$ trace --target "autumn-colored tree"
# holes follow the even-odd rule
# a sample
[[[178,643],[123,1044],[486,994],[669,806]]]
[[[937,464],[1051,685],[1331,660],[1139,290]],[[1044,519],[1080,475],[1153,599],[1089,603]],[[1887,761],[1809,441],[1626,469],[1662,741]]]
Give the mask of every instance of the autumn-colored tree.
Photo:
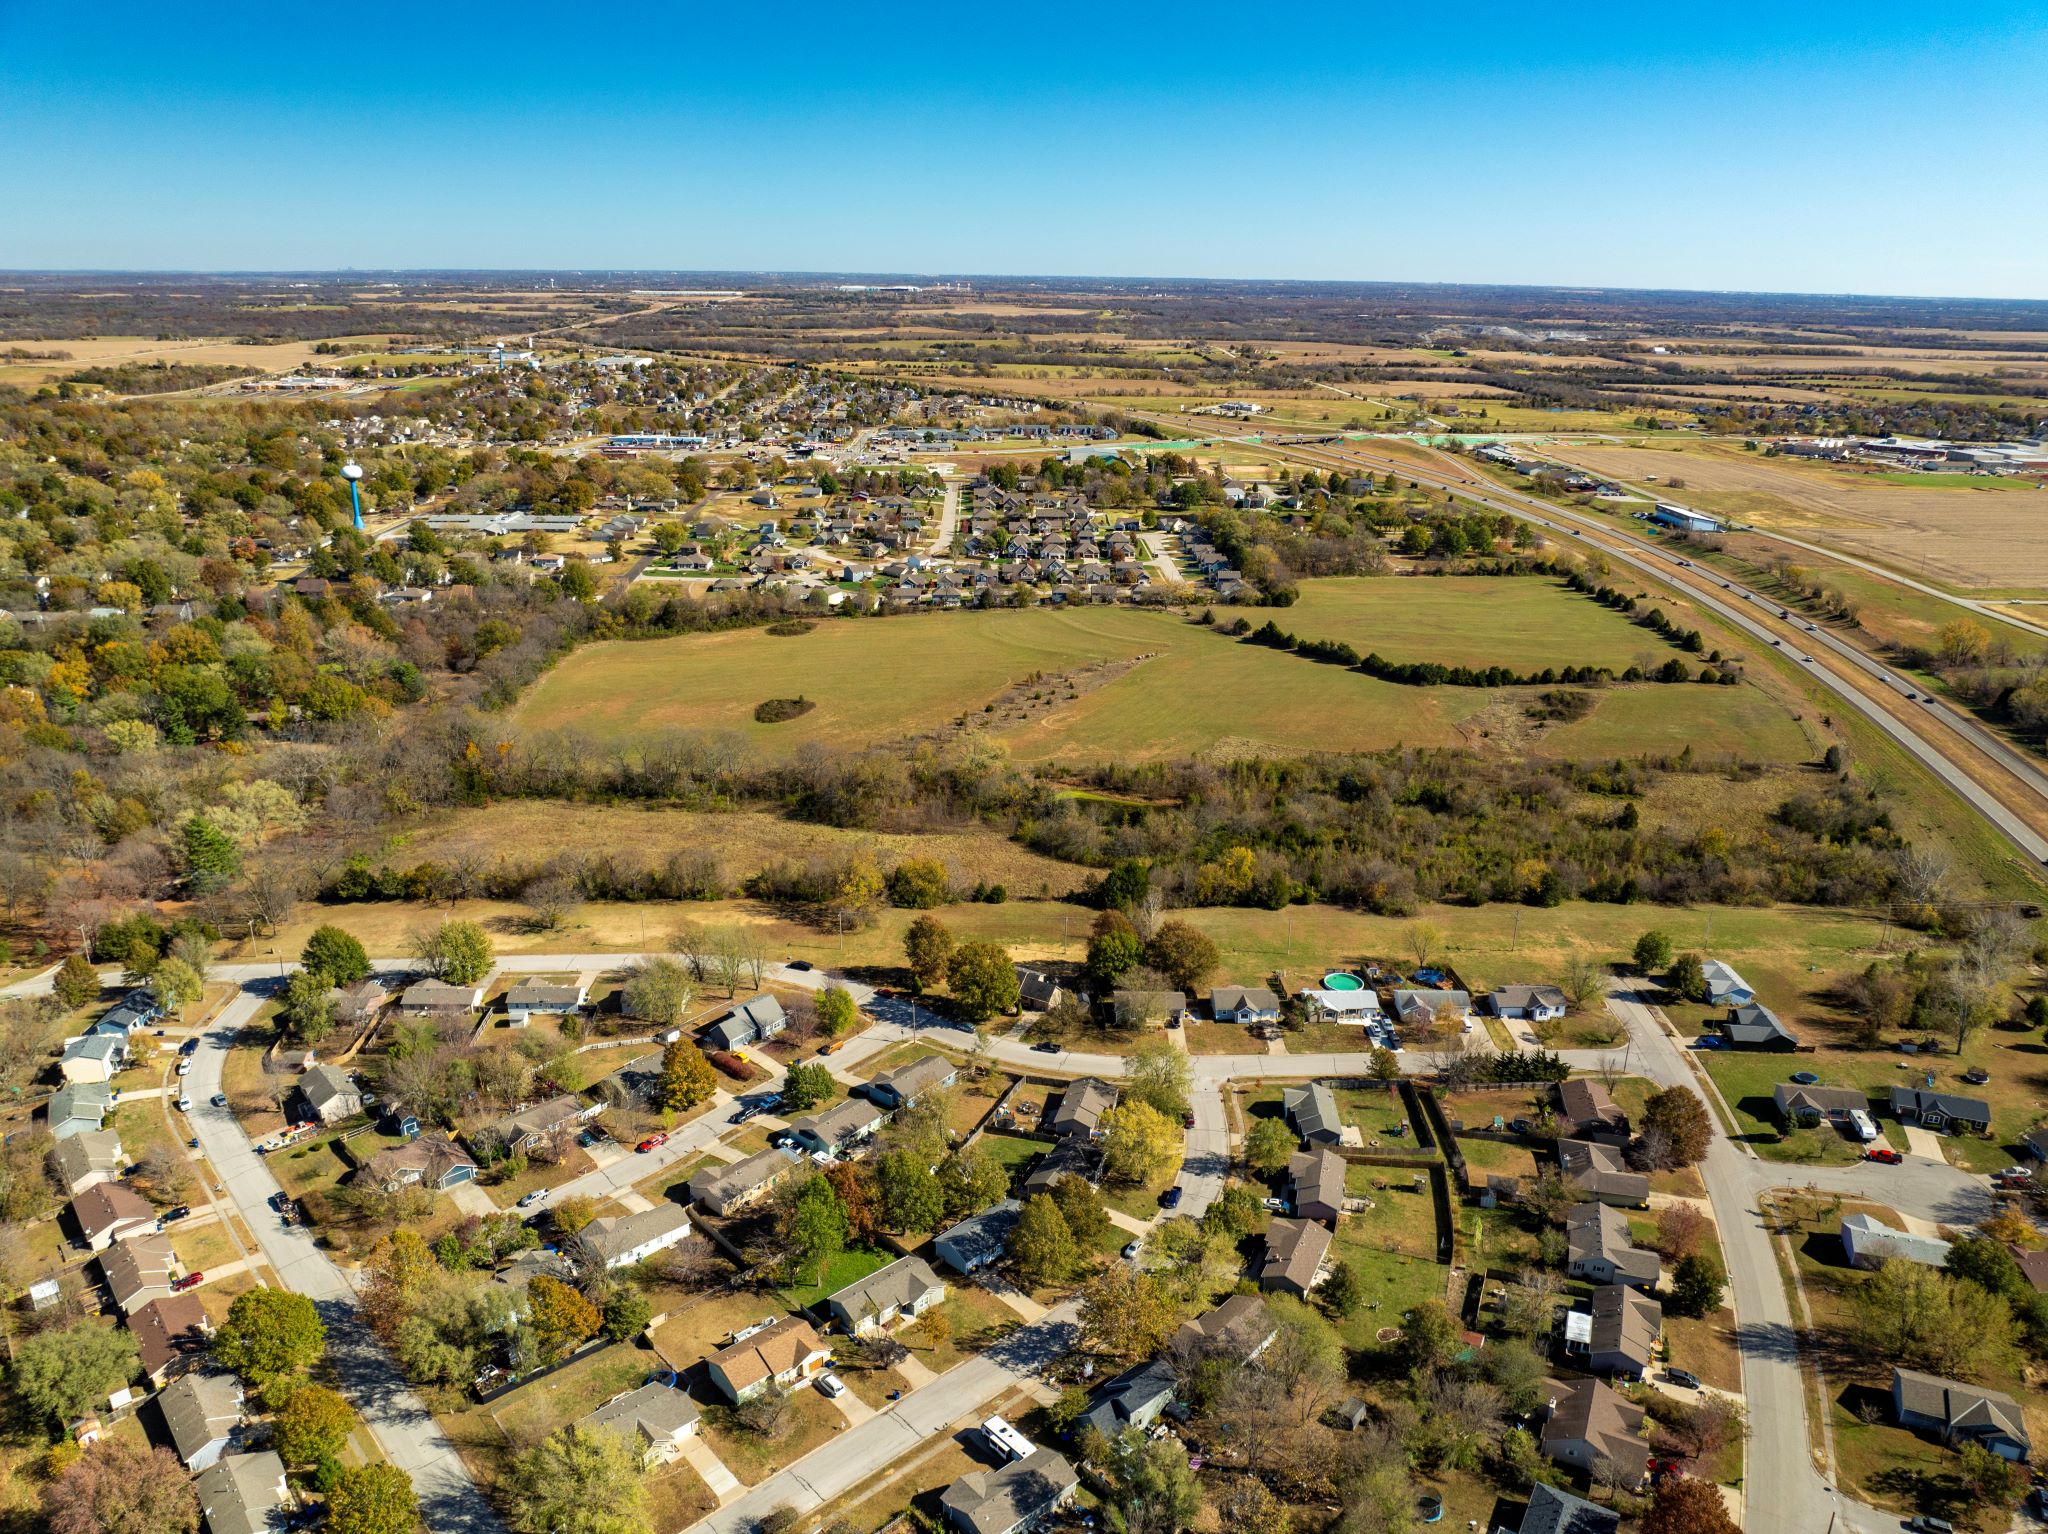
[[[945,977],[955,943],[951,933],[939,920],[928,915],[920,915],[909,924],[903,940],[914,988],[921,992],[941,983]]]
[[[330,1534],[413,1534],[420,1524],[416,1493],[406,1472],[388,1463],[343,1467],[328,1494],[326,1527]]]
[[[1120,1262],[1107,1268],[1090,1280],[1082,1291],[1080,1311],[1081,1335],[1094,1350],[1118,1359],[1150,1357],[1161,1351],[1178,1318],[1169,1298],[1152,1276]]]
[[[1126,1099],[1103,1113],[1100,1125],[1105,1172],[1112,1178],[1133,1183],[1149,1183],[1179,1164],[1183,1150],[1183,1129],[1147,1102]]]
[[[1710,1481],[1690,1476],[1667,1476],[1660,1483],[1639,1525],[1642,1534],[1741,1534],[1740,1527],[1728,1514],[1725,1502],[1718,1487]]]
[[[337,1457],[357,1421],[355,1412],[346,1400],[329,1388],[308,1382],[297,1388],[276,1415],[272,1444],[288,1466],[314,1465],[326,1458]]]
[[[1713,1126],[1704,1103],[1695,1090],[1683,1085],[1676,1085],[1652,1094],[1645,1102],[1642,1125],[1643,1136],[1663,1146],[1664,1158],[1673,1166],[1691,1166],[1703,1158],[1712,1139]]]
[[[849,1238],[855,1245],[868,1245],[877,1234],[882,1213],[877,1195],[877,1174],[866,1161],[853,1162],[837,1161],[826,1168],[824,1175],[846,1212]]]
[[[83,954],[73,953],[67,957],[59,969],[53,983],[53,988],[59,1000],[69,1009],[80,1008],[94,1001],[100,993],[101,985],[97,969]]]
[[[934,1351],[943,1346],[952,1336],[951,1322],[943,1307],[934,1306],[923,1313],[916,1322],[914,1332],[923,1346]]]
[[[1003,945],[989,941],[972,941],[955,948],[947,963],[948,986],[957,1006],[967,1021],[978,1025],[998,1015],[1015,1011],[1019,1004],[1020,986],[1015,967]]]
[[[196,1534],[200,1513],[196,1490],[174,1453],[162,1446],[150,1447],[122,1438],[107,1438],[86,1449],[44,1491],[44,1507],[50,1534]]]
[[[676,1111],[687,1110],[710,1098],[716,1090],[716,1076],[711,1066],[697,1046],[686,1039],[677,1039],[665,1046],[661,1076],[656,1089],[656,1098],[661,1107]]]
[[[1048,1194],[1037,1194],[1024,1201],[1011,1242],[1010,1254],[1025,1285],[1034,1287],[1063,1282],[1073,1275],[1083,1256],[1057,1204]]]
[[[245,1291],[234,1299],[226,1317],[210,1343],[215,1359],[256,1389],[267,1391],[312,1367],[324,1353],[325,1328],[313,1301],[305,1295],[267,1287]]]
[[[543,1362],[552,1362],[598,1332],[603,1324],[603,1315],[599,1308],[572,1287],[545,1273],[532,1278],[528,1288],[528,1319],[534,1333],[536,1349]]]
[[[1255,1119],[1245,1138],[1244,1146],[1246,1162],[1255,1170],[1266,1175],[1275,1174],[1285,1168],[1298,1146],[1298,1139],[1278,1117],[1262,1117]]]
[[[572,1236],[584,1229],[596,1216],[598,1204],[592,1196],[573,1193],[561,1199],[549,1211],[556,1230],[563,1236]]]

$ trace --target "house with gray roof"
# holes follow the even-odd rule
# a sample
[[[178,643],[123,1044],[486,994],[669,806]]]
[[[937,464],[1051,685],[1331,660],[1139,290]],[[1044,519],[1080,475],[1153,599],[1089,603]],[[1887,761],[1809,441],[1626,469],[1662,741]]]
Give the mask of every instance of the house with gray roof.
[[[904,1256],[826,1297],[824,1304],[834,1323],[849,1335],[859,1336],[883,1330],[902,1320],[912,1319],[944,1301],[947,1291],[944,1283],[923,1258]]]
[[[1895,1086],[1890,1089],[1889,1101],[1892,1114],[1903,1123],[1916,1123],[1927,1129],[1943,1132],[1987,1132],[1990,1126],[1990,1108],[1983,1099],[1920,1087]]]
[[[1211,1015],[1215,1021],[1245,1024],[1259,1024],[1277,1022],[1281,1015],[1281,1000],[1271,989],[1263,986],[1226,985],[1213,988],[1210,995]]]
[[[1604,1382],[1590,1378],[1567,1384],[1554,1381],[1548,1411],[1540,1431],[1540,1446],[1546,1457],[1588,1473],[1608,1466],[1621,1486],[1632,1491],[1646,1480],[1651,1446],[1640,1434],[1646,1411],[1625,1400]]]
[[[685,1441],[696,1431],[701,1414],[687,1393],[664,1383],[651,1382],[616,1396],[578,1420],[575,1426],[586,1431],[609,1431],[618,1434],[637,1457],[643,1470],[658,1464],[671,1463],[683,1454]]]
[[[1614,1510],[1591,1502],[1544,1482],[1537,1482],[1532,1488],[1526,1510],[1517,1527],[1517,1534],[1618,1534],[1621,1516]]]
[[[1775,1111],[1780,1121],[1789,1126],[1815,1127],[1824,1122],[1842,1122],[1853,1112],[1868,1112],[1871,1105],[1869,1096],[1859,1088],[1801,1084],[1792,1082],[1781,1082],[1774,1085],[1772,1094]]]
[[[1103,1385],[1088,1409],[1079,1416],[1076,1428],[1091,1428],[1112,1440],[1126,1428],[1146,1430],[1175,1402],[1176,1380],[1172,1364],[1164,1358],[1156,1358],[1128,1369]]]
[[[1394,1014],[1401,1024],[1410,1028],[1428,1028],[1462,1024],[1469,1020],[1471,1005],[1469,993],[1460,990],[1399,988],[1392,992]]]
[[[730,1051],[772,1038],[785,1031],[788,1025],[787,1014],[778,999],[768,993],[760,993],[733,1007],[703,1030],[701,1037],[707,1046]]]
[[[2031,1443],[2022,1409],[2010,1395],[1956,1380],[1894,1367],[1892,1393],[1895,1416],[1902,1426],[1938,1437],[1946,1445],[1971,1440],[2005,1459],[2025,1464],[2031,1453]]]
[[[1840,1220],[1839,1235],[1847,1259],[1851,1266],[1872,1271],[1893,1259],[1934,1267],[1945,1266],[1951,1245],[1948,1241],[1895,1228],[1874,1216],[1860,1212],[1845,1216]]]
[[[1488,1001],[1492,1014],[1500,1018],[1537,1022],[1554,1021],[1564,1017],[1568,1008],[1567,999],[1559,987],[1539,984],[1515,984],[1496,988],[1489,996]]]
[[[882,1122],[883,1115],[871,1102],[850,1098],[820,1113],[800,1117],[790,1122],[788,1133],[791,1139],[808,1154],[834,1156],[870,1139]]]
[[[224,1373],[190,1373],[177,1378],[154,1398],[175,1451],[188,1469],[197,1473],[217,1461],[229,1446],[233,1434],[244,1418],[242,1387],[233,1375]]]
[[[1571,1206],[1565,1219],[1568,1274],[1600,1284],[1622,1283],[1653,1290],[1661,1275],[1661,1260],[1657,1253],[1634,1246],[1625,1214],[1610,1205],[1589,1202]]]
[[[347,1072],[336,1066],[323,1064],[311,1067],[298,1079],[297,1094],[315,1117],[323,1124],[338,1122],[362,1112],[362,1092]]]
[[[111,1111],[113,1100],[110,1088],[103,1082],[68,1082],[52,1095],[47,1104],[48,1125],[53,1137],[60,1140],[82,1133],[101,1130],[104,1118]]]
[[[691,1199],[712,1213],[723,1216],[745,1207],[777,1185],[802,1163],[793,1151],[779,1147],[769,1147],[734,1164],[707,1167],[693,1175],[685,1185]]]
[[[1342,1212],[1345,1198],[1347,1166],[1342,1156],[1326,1146],[1316,1146],[1290,1156],[1287,1168],[1289,1199],[1292,1211],[1296,1216],[1334,1226]]]
[[[508,1021],[512,1026],[526,1026],[533,1015],[559,1015],[576,1012],[584,1006],[589,989],[582,982],[558,983],[530,980],[516,983],[505,992],[504,1003]]]
[[[1118,1102],[1118,1090],[1098,1077],[1084,1077],[1069,1083],[1061,1095],[1058,1106],[1044,1121],[1045,1128],[1054,1134],[1062,1136],[1086,1135],[1091,1137],[1099,1133],[1101,1117]]]
[[[996,1263],[1005,1253],[1021,1212],[1021,1204],[1013,1199],[1007,1199],[988,1209],[959,1222],[938,1235],[934,1241],[934,1254],[958,1273],[969,1274]]]
[[[1324,1081],[1283,1088],[1282,1113],[1287,1124],[1301,1140],[1310,1145],[1335,1145],[1341,1140],[1342,1126],[1338,1106],[1332,1090]]]
[[[1065,991],[1057,978],[1037,968],[1017,965],[1015,971],[1018,982],[1020,1003],[1024,1009],[1041,1012],[1049,1010],[1058,1004]]]
[[[75,1197],[87,1188],[116,1179],[122,1164],[128,1159],[116,1132],[111,1130],[86,1130],[57,1140],[48,1155],[48,1165],[69,1196]]]
[[[687,1209],[676,1203],[662,1203],[644,1211],[593,1219],[570,1239],[570,1244],[585,1260],[608,1269],[630,1266],[689,1237],[691,1225]]]
[[[951,1087],[957,1080],[957,1065],[938,1054],[928,1054],[877,1073],[866,1083],[866,1091],[869,1099],[887,1111],[897,1110],[925,1093]]]
[[[475,1178],[478,1164],[444,1133],[422,1134],[407,1142],[373,1153],[349,1179],[351,1183],[362,1183],[388,1193],[414,1185],[441,1192]]]
[[[128,1047],[125,1037],[112,1034],[87,1033],[67,1041],[60,1057],[60,1072],[66,1082],[102,1083],[111,1080],[127,1063]]]
[[[565,1134],[577,1124],[595,1116],[603,1110],[603,1103],[585,1103],[579,1096],[564,1093],[533,1106],[519,1110],[477,1130],[464,1133],[477,1155],[485,1155],[478,1141],[489,1141],[509,1152],[530,1148],[552,1136]]]
[[[443,1014],[461,1015],[471,1013],[481,1007],[483,1000],[483,987],[473,985],[468,986],[452,984],[438,979],[424,979],[408,987],[400,996],[400,1009],[413,1016],[429,1016]]]
[[[1641,1379],[1653,1363],[1661,1334],[1662,1308],[1658,1301],[1627,1285],[1606,1285],[1594,1290],[1589,1306],[1590,1322],[1586,1363],[1591,1372],[1634,1379]]]
[[[1731,1050],[1777,1052],[1791,1052],[1799,1047],[1799,1038],[1767,1007],[1753,1002],[1735,1006],[1717,1028],[1725,1048]]]
[[[1730,966],[1720,960],[1709,960],[1702,964],[1702,972],[1707,990],[1707,1002],[1711,1005],[1741,1006],[1753,1002],[1755,995],[1754,989]]]
[[[940,1497],[946,1525],[958,1534],[1022,1534],[1073,1498],[1079,1478],[1072,1464],[1056,1451],[1040,1448],[1024,1458],[991,1470],[977,1470],[959,1478]]]
[[[272,1514],[286,1503],[289,1495],[283,1461],[274,1450],[264,1450],[256,1453],[229,1455],[218,1460],[198,1476],[196,1490],[209,1534],[268,1534],[273,1527]]]
[[[1562,1178],[1585,1198],[1620,1208],[1647,1208],[1650,1190],[1649,1178],[1628,1169],[1619,1151],[1612,1146],[1584,1140],[1568,1139],[1554,1142]]]
[[[1255,1294],[1236,1294],[1201,1315],[1183,1323],[1175,1335],[1175,1343],[1202,1352],[1220,1352],[1241,1363],[1247,1363],[1257,1358],[1270,1344],[1277,1333],[1264,1299]]]

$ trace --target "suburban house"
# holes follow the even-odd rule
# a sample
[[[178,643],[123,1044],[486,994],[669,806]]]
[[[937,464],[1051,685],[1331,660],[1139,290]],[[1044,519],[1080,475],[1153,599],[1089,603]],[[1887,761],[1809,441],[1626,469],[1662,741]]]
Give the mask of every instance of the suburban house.
[[[1311,1220],[1278,1217],[1270,1222],[1265,1237],[1265,1248],[1258,1275],[1260,1290],[1288,1292],[1305,1299],[1322,1275],[1322,1266],[1333,1240],[1331,1228]]]
[[[692,1200],[715,1215],[729,1215],[770,1190],[801,1163],[788,1149],[770,1147],[730,1165],[707,1167],[692,1176],[685,1186]]]
[[[1325,1082],[1312,1082],[1308,1084],[1283,1088],[1282,1110],[1285,1121],[1298,1137],[1309,1145],[1336,1145],[1341,1139],[1341,1121],[1334,1093]]]
[[[128,1048],[124,1038],[109,1034],[88,1033],[69,1040],[60,1056],[60,1070],[65,1082],[104,1083],[120,1072],[127,1060]]]
[[[1376,991],[1369,988],[1347,990],[1304,989],[1296,993],[1310,1021],[1349,1024],[1364,1026],[1385,1023],[1385,1016]]]
[[[481,1007],[484,993],[482,987],[455,985],[436,979],[426,979],[414,983],[401,994],[400,1007],[408,1014],[414,1016],[431,1016],[439,1014],[471,1014]]]
[[[791,1121],[788,1132],[791,1139],[806,1152],[815,1155],[833,1155],[870,1138],[883,1121],[883,1115],[872,1103],[850,1098],[818,1114],[803,1116]]]
[[[1650,1189],[1648,1177],[1628,1170],[1618,1149],[1600,1143],[1573,1139],[1556,1141],[1556,1148],[1561,1177],[1586,1199],[1620,1208],[1647,1208]]]
[[[1937,1091],[1927,1088],[1894,1086],[1890,1090],[1889,1101],[1892,1114],[1901,1122],[1916,1123],[1932,1131],[1988,1133],[1991,1115],[1988,1104],[1982,1099]]]
[[[1102,1115],[1117,1104],[1118,1090],[1099,1078],[1085,1077],[1071,1082],[1062,1094],[1058,1106],[1044,1121],[1044,1127],[1056,1136],[1084,1135],[1092,1137],[1098,1133]]]
[[[584,1006],[588,992],[588,987],[580,982],[564,984],[535,981],[523,981],[514,985],[505,993],[504,1002],[508,1022],[513,1026],[526,1026],[533,1014],[560,1015],[577,1011]]]
[[[1708,960],[1701,967],[1707,991],[1706,999],[1709,1005],[1738,1007],[1754,1001],[1755,992],[1732,967],[1719,960]]]
[[[612,1108],[654,1110],[664,1060],[663,1051],[652,1051],[627,1061],[610,1072],[592,1088]]]
[[[934,1239],[934,1254],[958,1273],[971,1274],[999,1260],[1005,1253],[1021,1211],[1020,1203],[1013,1199],[1003,1201],[948,1228]]]
[[[1176,990],[1155,990],[1124,988],[1112,991],[1110,1001],[1112,1019],[1117,1026],[1129,1028],[1145,1027],[1154,1022],[1167,1023],[1184,1023],[1191,1017],[1186,993]]]
[[[267,1534],[273,1527],[272,1514],[285,1503],[288,1493],[284,1463],[274,1450],[225,1456],[197,1477],[196,1490],[209,1534]]]
[[[231,1373],[189,1373],[173,1381],[154,1398],[176,1453],[189,1470],[199,1472],[217,1461],[228,1448],[234,1431],[243,1421],[243,1396],[240,1384]]]
[[[649,1383],[620,1394],[578,1420],[574,1426],[587,1431],[610,1431],[619,1434],[638,1458],[643,1469],[672,1462],[682,1454],[684,1442],[696,1432],[701,1413],[685,1391],[660,1383]]]
[[[1049,1193],[1063,1177],[1076,1176],[1094,1184],[1101,1181],[1102,1153],[1093,1141],[1083,1136],[1071,1136],[1058,1141],[1032,1165],[1019,1188],[1019,1197],[1026,1199],[1040,1193]]]
[[[298,1078],[297,1094],[319,1122],[330,1125],[362,1112],[362,1092],[346,1071],[332,1065],[315,1065]]]
[[[711,1382],[735,1405],[759,1393],[772,1380],[787,1387],[814,1377],[829,1362],[830,1350],[822,1343],[806,1320],[788,1315],[721,1348],[706,1359],[706,1373]]]
[[[434,1191],[443,1191],[474,1178],[478,1169],[474,1160],[443,1133],[418,1136],[405,1144],[389,1147],[370,1156],[350,1180],[389,1193],[410,1186],[422,1186]]]
[[[777,1036],[788,1027],[788,1016],[778,999],[766,993],[760,993],[734,1006],[705,1029],[700,1037],[711,1047],[731,1051]]]
[[[2027,1155],[2038,1162],[2048,1162],[2048,1126],[2041,1126],[2028,1130],[2021,1138],[2021,1145]]]
[[[48,1125],[52,1136],[59,1140],[90,1131],[100,1131],[105,1117],[112,1109],[112,1092],[106,1084],[94,1082],[68,1082],[56,1090],[47,1103]]]
[[[1871,1100],[1861,1089],[1781,1082],[1774,1085],[1772,1094],[1775,1110],[1780,1120],[1788,1126],[1814,1127],[1824,1122],[1842,1123],[1854,1112],[1868,1112]]]
[[[1214,988],[1210,994],[1211,1017],[1216,1021],[1246,1024],[1262,1024],[1279,1022],[1281,1014],[1280,998],[1268,987],[1227,985]]]
[[[1533,1022],[1545,1022],[1563,1019],[1568,1009],[1567,998],[1559,988],[1547,985],[1517,984],[1496,988],[1488,998],[1493,1015],[1501,1018]]]
[[[1021,1006],[1027,1010],[1045,1012],[1057,1005],[1065,991],[1056,978],[1036,968],[1019,965],[1015,967]]]
[[[479,1137],[493,1139],[508,1152],[528,1149],[554,1135],[562,1134],[576,1124],[593,1117],[602,1111],[602,1103],[587,1104],[573,1094],[561,1094],[542,1103],[497,1120],[477,1134],[466,1135],[474,1151]]]
[[[156,1210],[148,1202],[126,1185],[118,1182],[103,1182],[89,1188],[72,1201],[71,1213],[88,1248],[94,1252],[104,1251],[116,1241],[156,1230],[157,1224]]]
[[[1287,1168],[1289,1197],[1292,1213],[1298,1217],[1334,1226],[1342,1212],[1346,1188],[1346,1162],[1337,1152],[1324,1145],[1291,1155]]]
[[[88,1130],[57,1140],[46,1158],[49,1168],[62,1184],[67,1194],[74,1198],[87,1188],[114,1180],[127,1157],[116,1132],[109,1130]]]
[[[903,1257],[826,1297],[824,1304],[834,1323],[849,1335],[858,1336],[880,1331],[904,1319],[914,1318],[946,1299],[946,1285],[922,1258]]]
[[[1567,1385],[1554,1381],[1547,1415],[1540,1432],[1541,1450],[1547,1457],[1590,1474],[1601,1465],[1611,1466],[1616,1482],[1628,1490],[1639,1488],[1646,1478],[1651,1445],[1640,1436],[1645,1410],[1626,1401],[1603,1381],[1588,1379]]]
[[[1614,1510],[1588,1501],[1543,1482],[1536,1482],[1532,1488],[1526,1510],[1515,1534],[1618,1534],[1621,1516]]]
[[[143,1370],[153,1386],[158,1387],[205,1359],[213,1325],[198,1294],[189,1292],[149,1302],[128,1317],[128,1327],[135,1339]]]
[[[160,1233],[149,1233],[118,1241],[99,1256],[99,1265],[115,1304],[127,1316],[152,1300],[168,1298],[179,1267],[168,1236]]]
[[[630,1266],[689,1237],[691,1227],[688,1212],[682,1205],[665,1202],[645,1211],[593,1219],[572,1237],[569,1244],[588,1261],[608,1269]]]
[[[1470,995],[1464,991],[1444,989],[1395,989],[1392,994],[1394,1014],[1402,1025],[1412,1028],[1428,1029],[1466,1023],[1470,1016]]]
[[[1612,1101],[1604,1085],[1597,1078],[1573,1077],[1557,1084],[1558,1116],[1569,1128],[1569,1138],[1623,1142],[1629,1138],[1631,1126],[1626,1113]]]
[[[2020,1405],[2006,1393],[1910,1370],[1894,1368],[1892,1393],[1895,1415],[1901,1426],[1936,1435],[1946,1444],[1972,1441],[2010,1461],[2025,1463],[2030,1456],[2031,1444]]]
[[[156,1023],[163,1015],[163,1009],[148,989],[139,987],[129,992],[96,1020],[93,1031],[103,1033],[118,1033],[123,1036],[129,1036]]]
[[[957,1068],[950,1060],[935,1054],[929,1054],[878,1073],[866,1083],[866,1093],[870,1100],[885,1110],[895,1111],[925,1093],[950,1087],[957,1081]]]
[[[1155,1358],[1123,1372],[1106,1383],[1076,1423],[1076,1428],[1092,1428],[1112,1440],[1126,1428],[1147,1429],[1175,1402],[1176,1379],[1172,1365],[1166,1358]]]
[[[1202,1315],[1183,1323],[1176,1334],[1176,1340],[1197,1351],[1221,1353],[1241,1363],[1252,1362],[1268,1347],[1277,1333],[1263,1300],[1257,1295],[1237,1293]]]
[[[1656,1300],[1626,1285],[1607,1285],[1594,1290],[1588,1310],[1567,1316],[1567,1352],[1582,1352],[1589,1372],[1640,1380],[1654,1362],[1662,1325],[1662,1307]],[[1582,1347],[1574,1348],[1573,1323],[1584,1321]]]
[[[958,1534],[1022,1534],[1073,1498],[1079,1479],[1070,1461],[1053,1450],[1041,1448],[1025,1457],[991,1470],[973,1471],[957,1480],[942,1494],[941,1504],[946,1524]]]
[[[1769,1008],[1756,1003],[1746,1003],[1732,1008],[1728,1016],[1716,1026],[1726,1049],[1733,1050],[1789,1052],[1799,1048],[1799,1040]]]
[[[1841,1218],[1839,1233],[1846,1259],[1855,1268],[1875,1271],[1887,1260],[1895,1259],[1941,1268],[1946,1262],[1951,1245],[1948,1241],[1895,1228],[1870,1214],[1856,1213]]]
[[[1569,1275],[1602,1284],[1627,1284],[1654,1290],[1661,1274],[1661,1260],[1656,1252],[1635,1248],[1625,1214],[1608,1204],[1582,1203],[1569,1208],[1565,1223]]]

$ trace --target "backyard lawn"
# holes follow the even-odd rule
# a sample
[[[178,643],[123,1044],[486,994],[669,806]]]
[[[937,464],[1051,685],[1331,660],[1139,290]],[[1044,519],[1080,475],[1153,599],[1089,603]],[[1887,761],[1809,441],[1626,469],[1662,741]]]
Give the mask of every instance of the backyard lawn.
[[[814,1282],[786,1287],[777,1291],[778,1298],[792,1311],[807,1310],[831,1294],[863,1278],[894,1260],[894,1254],[884,1250],[869,1248],[851,1248],[835,1255]]]

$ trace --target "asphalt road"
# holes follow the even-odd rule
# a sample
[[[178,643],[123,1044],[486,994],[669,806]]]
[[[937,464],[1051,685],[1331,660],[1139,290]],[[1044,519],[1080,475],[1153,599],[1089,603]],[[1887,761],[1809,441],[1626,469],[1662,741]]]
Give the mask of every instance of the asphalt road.
[[[326,1323],[330,1364],[388,1460],[408,1473],[417,1494],[425,1526],[436,1534],[505,1534],[505,1528],[468,1473],[458,1454],[361,1318],[355,1294],[344,1274],[319,1248],[304,1227],[284,1227],[268,1200],[281,1189],[227,1107],[213,1108],[211,1098],[222,1091],[222,1072],[234,1034],[261,1006],[264,993],[246,988],[201,1038],[187,1082],[195,1106],[188,1118],[212,1169],[211,1182],[221,1185],[251,1229],[283,1288],[312,1298]]]

